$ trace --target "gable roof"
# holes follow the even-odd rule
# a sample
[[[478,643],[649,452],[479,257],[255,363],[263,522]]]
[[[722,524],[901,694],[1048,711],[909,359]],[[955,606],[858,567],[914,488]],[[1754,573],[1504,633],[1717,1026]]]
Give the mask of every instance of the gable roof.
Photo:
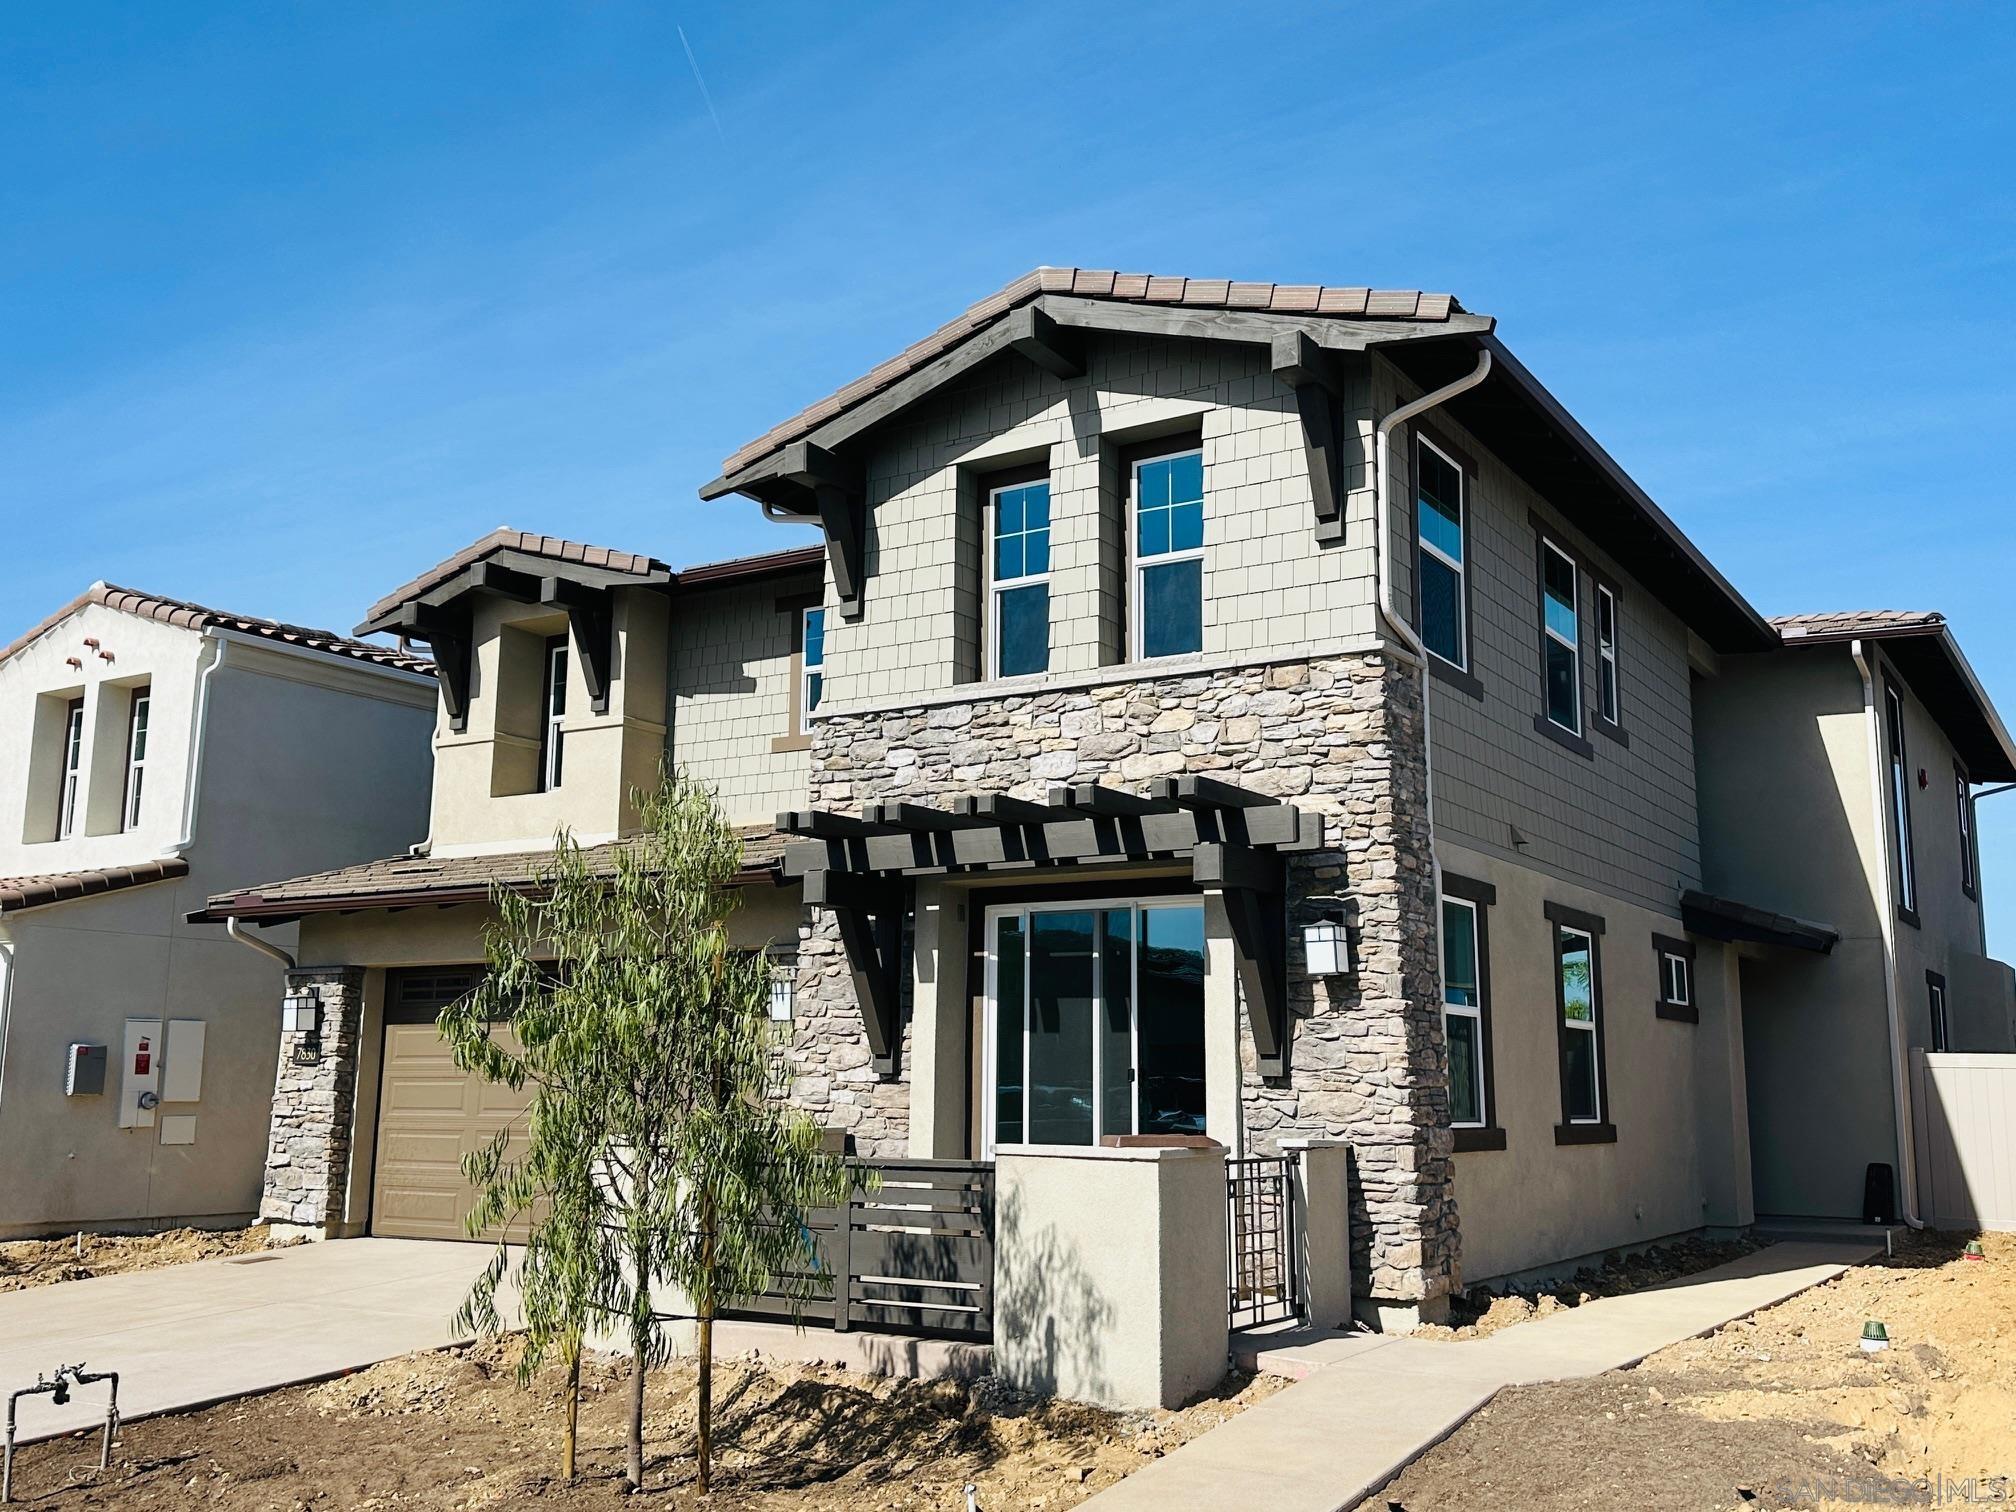
[[[1773,616],[1771,622],[1785,647],[1839,646],[1858,639],[1884,641],[1885,653],[1947,734],[1973,781],[2016,781],[2016,746],[1990,697],[1961,650],[1944,615],[1936,611],[1859,610]]]
[[[1046,293],[1119,303],[1261,313],[1330,316],[1441,324],[1464,312],[1453,296],[1413,290],[1376,290],[1361,286],[1291,285],[1045,266],[1024,274],[857,379],[777,425],[729,455],[722,466],[725,480],[935,361],[1010,312]]]
[[[223,629],[360,662],[416,674],[433,675],[433,661],[394,646],[370,643],[334,632],[253,616],[240,615],[100,581],[0,650],[0,662],[7,660],[86,607],[95,605],[182,628],[200,630]]]
[[[113,866],[67,873],[0,878],[0,915],[15,913],[48,904],[130,888],[188,875],[189,863],[181,857],[165,857],[128,866]]]
[[[205,907],[188,915],[189,922],[218,922],[234,917],[269,923],[287,922],[311,913],[411,906],[422,903],[435,906],[487,901],[494,885],[532,892],[551,866],[551,848],[534,851],[447,857],[403,855],[210,897]],[[787,839],[767,824],[740,827],[744,859],[730,885],[748,885],[774,879]],[[582,849],[591,875],[614,874],[616,853],[631,842],[615,841]]]

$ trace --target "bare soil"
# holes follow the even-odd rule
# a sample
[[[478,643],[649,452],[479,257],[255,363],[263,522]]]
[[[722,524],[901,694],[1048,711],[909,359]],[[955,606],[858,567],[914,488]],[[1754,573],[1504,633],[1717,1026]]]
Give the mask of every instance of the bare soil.
[[[17,1464],[17,1495],[32,1508],[373,1509],[635,1506],[622,1492],[628,1363],[598,1358],[585,1364],[578,1481],[558,1481],[561,1422],[557,1372],[522,1388],[515,1382],[519,1343],[509,1338],[403,1357],[342,1378],[125,1427],[109,1473],[96,1471],[96,1445],[86,1436],[28,1447]],[[652,1374],[647,1395],[647,1506],[721,1512],[960,1512],[969,1481],[984,1512],[1069,1508],[1287,1384],[1277,1377],[1228,1377],[1217,1391],[1182,1411],[1128,1414],[1008,1397],[995,1384],[920,1383],[740,1357],[716,1363],[716,1491],[703,1500],[692,1484],[694,1368],[685,1361]]]
[[[0,1243],[0,1292],[99,1276],[143,1270],[268,1248],[270,1230],[263,1224],[245,1228],[217,1230],[182,1228],[141,1235],[92,1234]]]
[[[1495,1290],[1480,1286],[1452,1300],[1450,1324],[1418,1328],[1412,1336],[1456,1340],[1476,1339],[1508,1327],[1604,1297],[1622,1295],[1679,1279],[1735,1260],[1762,1247],[1766,1241],[1747,1238],[1720,1241],[1688,1238],[1609,1258],[1601,1268],[1585,1268],[1559,1284]]]
[[[1362,1504],[1360,1512],[1398,1507],[1413,1512],[1584,1509],[1827,1508],[1878,1505],[1961,1505],[1970,1478],[1974,1503],[2016,1502],[2016,1235],[1982,1235],[1985,1261],[1963,1259],[1965,1236],[1931,1234],[1907,1238],[1894,1258],[1857,1266],[1838,1279],[1701,1338],[1662,1350],[1632,1369],[1583,1380],[1507,1390],[1455,1434]],[[1858,1347],[1863,1324],[1883,1321],[1892,1347],[1871,1355]]]

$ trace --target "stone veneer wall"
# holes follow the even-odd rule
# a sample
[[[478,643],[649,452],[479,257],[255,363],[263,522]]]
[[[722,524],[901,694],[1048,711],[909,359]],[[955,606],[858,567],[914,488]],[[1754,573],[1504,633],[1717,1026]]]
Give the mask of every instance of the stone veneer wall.
[[[305,1035],[282,1032],[260,1214],[263,1221],[311,1230],[322,1237],[342,1222],[358,1071],[359,1037],[364,1004],[364,970],[356,966],[289,971],[286,989],[312,985],[320,989],[321,1009],[320,1051],[316,1060],[295,1060]]]
[[[1252,1146],[1271,1152],[1286,1138],[1341,1140],[1352,1149],[1353,1276],[1362,1293],[1403,1304],[1433,1300],[1454,1288],[1458,1247],[1447,1095],[1417,676],[1373,653],[876,713],[837,715],[814,722],[811,806],[845,812],[888,797],[941,802],[956,792],[999,792],[1040,799],[1053,783],[1089,779],[1137,789],[1154,776],[1206,772],[1323,815],[1324,848],[1292,859],[1289,904],[1308,895],[1346,895],[1353,905],[1359,973],[1321,987],[1300,970],[1299,933],[1291,928],[1290,1001],[1296,1011],[1288,1079],[1271,1085],[1256,1076],[1250,1037],[1242,1031],[1243,1109]],[[803,929],[792,1045],[793,1100],[853,1135],[863,1155],[902,1155],[907,1138],[908,1012],[902,1081],[879,1082],[872,1071],[844,953],[828,914]]]

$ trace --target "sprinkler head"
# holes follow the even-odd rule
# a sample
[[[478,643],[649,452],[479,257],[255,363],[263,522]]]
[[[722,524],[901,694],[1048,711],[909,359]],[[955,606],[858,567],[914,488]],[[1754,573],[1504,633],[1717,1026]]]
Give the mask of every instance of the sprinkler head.
[[[1872,1320],[1865,1323],[1860,1340],[1860,1346],[1863,1351],[1873,1353],[1888,1349],[1890,1343],[1886,1327],[1882,1322]]]
[[[1979,1239],[1968,1241],[1963,1252],[1964,1259],[1968,1261],[1979,1262],[1985,1261],[1985,1254]]]

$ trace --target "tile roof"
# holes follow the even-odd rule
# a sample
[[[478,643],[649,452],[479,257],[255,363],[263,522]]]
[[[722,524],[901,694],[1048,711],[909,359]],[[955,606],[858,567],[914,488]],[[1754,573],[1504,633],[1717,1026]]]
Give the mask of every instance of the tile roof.
[[[645,577],[670,574],[669,566],[651,557],[505,527],[501,527],[459,551],[376,602],[365,617],[366,624],[434,588],[475,563],[498,552],[509,550],[564,563],[577,564]]]
[[[0,650],[0,661],[5,661],[87,606],[95,604],[162,623],[199,630],[225,629],[349,659],[408,672],[432,675],[433,661],[390,645],[369,643],[327,630],[299,626],[260,617],[239,615],[176,599],[112,585],[101,581]]]
[[[1863,610],[1771,616],[1770,622],[1785,639],[1851,638],[1859,636],[1932,631],[1945,625],[1944,614],[1933,611]]]
[[[516,888],[532,885],[551,861],[550,848],[534,851],[454,857],[419,857],[404,855],[213,896],[194,918],[213,923],[232,916],[292,918],[304,913],[402,904],[472,902],[486,899],[493,884]],[[766,825],[742,827],[743,863],[736,880],[747,884],[770,876],[788,840]],[[617,841],[583,849],[592,870],[613,874],[616,852],[630,842]]]
[[[44,905],[148,884],[188,875],[189,863],[183,858],[169,856],[128,866],[110,867],[66,873],[0,878],[0,914],[13,913]]]
[[[1020,277],[861,377],[776,426],[730,455],[723,464],[723,475],[734,474],[935,360],[1009,311],[1046,293],[1138,304],[1443,323],[1463,309],[1453,296],[1420,291],[1203,279],[1063,267],[1042,267]]]

